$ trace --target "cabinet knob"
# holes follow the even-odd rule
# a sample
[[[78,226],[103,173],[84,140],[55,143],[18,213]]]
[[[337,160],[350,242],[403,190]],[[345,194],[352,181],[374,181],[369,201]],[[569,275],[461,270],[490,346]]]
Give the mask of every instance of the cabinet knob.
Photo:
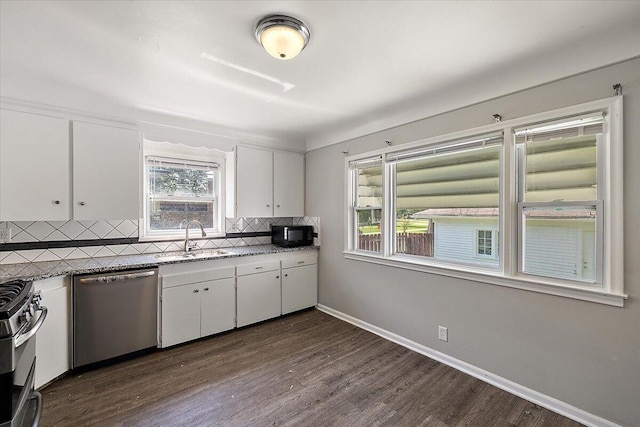
[[[86,202],[82,201],[78,203],[80,204],[79,205],[83,206],[86,205]]]
[[[266,207],[270,207],[270,204],[267,204]]]
[[[198,293],[199,291],[199,289],[195,289],[194,291],[193,289],[193,293]]]
[[[209,291],[209,288],[204,288],[204,291]]]
[[[54,200],[53,203],[57,205],[59,205],[61,203],[60,200]]]
[[[276,276],[276,278],[280,278],[280,276]]]
[[[281,208],[280,207],[279,203],[278,205],[276,205],[277,208]]]
[[[284,277],[288,277],[288,274],[285,274]]]

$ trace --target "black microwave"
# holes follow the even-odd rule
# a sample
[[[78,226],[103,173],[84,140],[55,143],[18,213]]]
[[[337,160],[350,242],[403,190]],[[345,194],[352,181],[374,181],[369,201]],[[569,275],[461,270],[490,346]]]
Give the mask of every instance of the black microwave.
[[[271,226],[272,236],[272,244],[284,247],[307,246],[313,245],[314,232],[312,226],[299,225],[295,226]]]

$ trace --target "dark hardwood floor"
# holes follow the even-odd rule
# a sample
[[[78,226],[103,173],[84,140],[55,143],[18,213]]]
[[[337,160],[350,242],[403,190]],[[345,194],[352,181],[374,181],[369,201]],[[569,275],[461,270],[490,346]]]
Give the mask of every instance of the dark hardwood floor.
[[[185,345],[156,352],[128,361],[79,374],[68,375],[43,389],[44,405],[41,426],[351,426],[518,426],[575,426],[579,424],[435,361],[316,310],[310,310]]]

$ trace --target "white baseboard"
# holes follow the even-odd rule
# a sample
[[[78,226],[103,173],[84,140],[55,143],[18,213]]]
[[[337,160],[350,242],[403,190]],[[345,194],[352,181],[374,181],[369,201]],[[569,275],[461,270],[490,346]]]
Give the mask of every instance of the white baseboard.
[[[480,368],[415,342],[396,334],[321,304],[316,307],[326,313],[341,320],[345,321],[404,347],[447,365],[499,388],[538,405],[578,422],[591,427],[620,427],[619,425],[592,414],[554,398],[543,394]]]

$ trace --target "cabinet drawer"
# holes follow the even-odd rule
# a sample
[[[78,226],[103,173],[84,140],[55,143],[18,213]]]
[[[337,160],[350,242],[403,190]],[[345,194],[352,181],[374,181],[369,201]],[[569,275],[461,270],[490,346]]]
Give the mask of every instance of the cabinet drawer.
[[[302,266],[307,265],[317,264],[317,257],[314,253],[314,255],[310,255],[292,258],[282,260],[282,267],[283,269]]]
[[[162,280],[162,287],[166,288],[178,286],[186,284],[200,283],[201,282],[226,278],[230,278],[234,277],[234,267],[227,267],[218,269],[198,271],[168,275],[164,274],[161,276]]]
[[[276,260],[274,261],[267,261],[259,263],[240,265],[236,267],[237,271],[237,276],[241,276],[259,273],[269,271],[280,270],[280,262]]]

